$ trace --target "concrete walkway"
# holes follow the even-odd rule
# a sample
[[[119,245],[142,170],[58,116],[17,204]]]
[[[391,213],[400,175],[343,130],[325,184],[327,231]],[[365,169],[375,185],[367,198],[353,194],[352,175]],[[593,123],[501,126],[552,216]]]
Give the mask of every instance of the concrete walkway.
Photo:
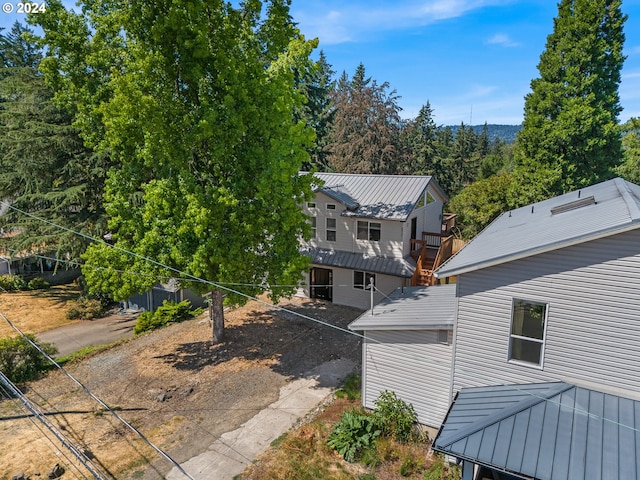
[[[339,359],[322,364],[309,372],[303,377],[281,387],[279,399],[256,415],[236,430],[223,434],[221,438],[212,443],[207,451],[196,456],[180,465],[190,476],[197,480],[213,479],[222,480],[231,480],[242,471],[275,440],[326,399],[346,376],[354,370],[356,364],[346,359]],[[175,468],[166,476],[167,480],[183,480],[187,477]]]

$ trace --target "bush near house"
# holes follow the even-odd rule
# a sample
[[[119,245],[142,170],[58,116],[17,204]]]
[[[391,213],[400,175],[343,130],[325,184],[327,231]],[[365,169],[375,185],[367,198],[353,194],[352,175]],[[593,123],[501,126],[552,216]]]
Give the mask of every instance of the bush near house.
[[[40,374],[48,370],[51,366],[47,359],[32,345],[28,341],[25,337],[19,336],[20,337],[4,338],[0,339],[0,371],[9,378],[12,382],[17,383],[25,382],[34,379]],[[54,345],[47,343],[39,343],[34,335],[27,334],[26,337],[35,343],[45,352],[49,355],[55,354],[58,351]]]
[[[339,480],[460,480],[461,474],[459,467],[450,465],[441,456],[430,453],[429,439],[417,429],[415,424],[411,423],[411,433],[407,441],[399,441],[397,433],[405,431],[403,427],[412,416],[412,408],[389,391],[378,398],[376,411],[365,411],[356,400],[346,393],[359,391],[359,376],[353,375],[348,378],[334,401],[312,420],[285,434],[272,443],[272,447],[238,478],[249,480],[274,480],[279,479],[314,480],[320,478]],[[382,420],[388,430],[397,434],[387,435],[375,424]],[[344,458],[353,456],[356,460],[348,462]]]
[[[178,303],[165,300],[161,306],[154,311],[143,312],[138,318],[137,322],[134,328],[134,332],[136,335],[156,329],[161,328],[172,322],[179,322],[199,315],[204,310],[201,308],[191,309],[191,303],[187,300]]]
[[[67,319],[72,320],[81,319],[88,320],[104,316],[106,309],[105,303],[98,299],[81,296],[74,303],[67,312]]]
[[[11,291],[22,290],[26,288],[26,283],[23,278],[17,275],[8,274],[0,275],[0,289],[7,291]]]
[[[12,274],[4,274],[0,276],[0,290],[10,291],[25,290],[35,290],[46,289],[50,287],[50,284],[40,277],[35,277],[27,282],[21,276]]]

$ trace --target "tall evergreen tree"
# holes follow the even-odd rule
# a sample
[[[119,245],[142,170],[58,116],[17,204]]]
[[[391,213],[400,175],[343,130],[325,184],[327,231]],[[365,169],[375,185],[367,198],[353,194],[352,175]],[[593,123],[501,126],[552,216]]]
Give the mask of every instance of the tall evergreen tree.
[[[53,100],[53,92],[47,87],[38,71],[42,52],[28,38],[32,31],[17,22],[7,35],[0,35],[0,57],[3,63],[0,78],[0,198],[7,201],[17,208],[68,228],[90,235],[101,235],[106,227],[102,195],[109,161],[106,157],[95,154],[85,147],[77,129],[72,127],[72,117],[68,111],[57,107]],[[6,232],[11,231],[15,234],[2,239],[2,245],[14,251],[48,252],[53,250],[77,260],[87,247],[88,242],[75,235],[13,210],[9,210],[0,217],[0,227]]]
[[[331,94],[335,86],[333,78],[334,72],[323,51],[320,51],[319,57],[311,69],[306,70],[303,77],[300,81],[300,88],[307,100],[301,110],[300,117],[305,120],[307,124],[314,129],[316,136],[312,146],[309,150],[309,161],[302,166],[306,171],[314,168],[324,172],[328,167],[328,153],[327,145],[329,141],[329,135],[335,111]]]
[[[436,162],[437,150],[436,141],[438,128],[433,117],[433,109],[428,101],[421,108],[417,117],[402,128],[402,136],[405,141],[408,151],[404,158],[401,173],[425,175],[434,175],[436,168]]]
[[[640,118],[631,118],[622,126],[623,134],[622,140],[623,154],[623,163],[617,168],[617,173],[629,181],[635,183],[640,183]]]
[[[395,91],[388,92],[389,86],[387,82],[378,85],[376,81],[366,76],[364,64],[359,64],[351,80],[344,72],[338,82],[334,94],[335,113],[328,146],[330,153],[328,157],[329,165],[333,171],[348,173],[395,173],[400,152],[400,129],[401,125],[400,112]]]
[[[624,40],[623,27],[626,17],[621,13],[621,0],[560,0],[553,31],[549,36],[538,67],[541,76],[531,82],[531,92],[526,96],[523,127],[518,138],[516,157],[516,181],[511,193],[512,204],[520,205],[611,178],[621,158],[620,133],[617,120],[621,110],[618,89],[624,57],[622,53]]]

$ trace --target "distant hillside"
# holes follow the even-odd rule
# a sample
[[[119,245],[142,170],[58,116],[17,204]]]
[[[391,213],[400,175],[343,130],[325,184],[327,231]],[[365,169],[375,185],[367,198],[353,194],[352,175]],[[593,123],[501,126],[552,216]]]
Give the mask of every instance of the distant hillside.
[[[487,124],[489,139],[492,142],[495,138],[499,138],[507,143],[515,142],[518,131],[520,131],[522,127],[521,125],[507,125]],[[478,134],[482,133],[483,125],[475,125],[473,127],[474,133]],[[455,126],[449,126],[455,136],[460,127],[459,124]]]

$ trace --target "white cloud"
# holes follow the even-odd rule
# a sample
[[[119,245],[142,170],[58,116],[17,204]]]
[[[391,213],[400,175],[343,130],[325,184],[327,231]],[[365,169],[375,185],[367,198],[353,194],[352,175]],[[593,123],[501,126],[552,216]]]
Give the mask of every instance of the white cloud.
[[[502,33],[498,33],[493,36],[487,40],[487,44],[492,44],[499,45],[507,47],[516,47],[521,45],[513,40],[506,34]]]
[[[324,45],[348,42],[372,35],[380,31],[386,31],[404,28],[428,25],[441,20],[459,17],[473,10],[492,5],[502,5],[514,0],[399,0],[390,7],[388,1],[372,1],[354,0],[347,3],[341,0],[306,0],[292,6],[292,16],[307,37],[319,37]]]

